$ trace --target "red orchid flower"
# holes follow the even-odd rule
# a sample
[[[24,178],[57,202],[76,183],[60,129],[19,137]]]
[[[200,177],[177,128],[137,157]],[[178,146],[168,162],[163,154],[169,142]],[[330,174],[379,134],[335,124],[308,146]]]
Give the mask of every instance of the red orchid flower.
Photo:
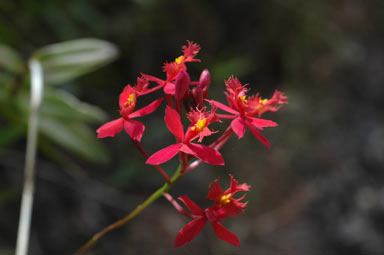
[[[219,220],[227,217],[231,217],[235,216],[240,213],[244,213],[243,209],[247,206],[247,202],[240,202],[245,196],[236,199],[233,197],[237,192],[246,191],[250,191],[250,186],[244,183],[240,185],[238,183],[233,177],[234,176],[230,175],[230,187],[225,191],[223,191],[219,184],[219,180],[218,179],[211,183],[209,187],[210,190],[207,197],[211,200],[216,201],[213,207],[216,212],[216,216]]]
[[[170,63],[166,62],[163,67],[163,70],[166,74],[166,81],[153,76],[144,74],[141,74],[144,78],[150,81],[156,82],[158,85],[156,89],[163,87],[166,94],[171,95],[175,95],[175,82],[176,78],[181,70],[186,71],[187,69],[185,63],[190,62],[200,62],[200,60],[194,58],[200,50],[200,46],[197,44],[187,40],[188,44],[184,46],[182,48],[183,55],[182,55],[175,59],[175,61]]]
[[[145,129],[144,124],[132,118],[141,117],[149,114],[156,110],[162,102],[163,98],[158,99],[154,101],[148,105],[136,111],[134,111],[138,97],[152,92],[152,90],[148,88],[148,81],[139,78],[137,83],[133,88],[131,85],[127,85],[123,90],[119,98],[119,102],[121,118],[111,121],[103,125],[97,129],[98,138],[113,137],[120,132],[124,128],[128,135],[133,139],[140,142]]]
[[[167,105],[164,119],[168,129],[180,142],[171,145],[155,153],[148,158],[146,162],[147,164],[158,165],[163,163],[173,158],[177,153],[182,152],[196,157],[209,164],[216,165],[224,165],[224,161],[220,153],[214,149],[200,144],[190,142],[200,136],[199,141],[203,140],[203,137],[211,134],[212,132],[206,127],[213,121],[218,120],[214,113],[207,114],[205,111],[200,112],[198,119],[195,113],[189,115],[190,120],[193,122],[189,127],[185,135],[184,132],[184,128],[182,124],[180,116],[177,111]]]
[[[243,85],[240,82],[237,78],[231,77],[225,82],[228,93],[226,93],[227,97],[228,106],[214,100],[205,100],[223,110],[233,115],[220,115],[221,118],[233,119],[230,126],[239,139],[243,137],[245,133],[245,128],[248,128],[254,136],[258,139],[268,148],[270,147],[268,140],[259,132],[265,127],[273,127],[279,125],[273,121],[252,117],[256,115],[260,116],[264,111],[277,111],[279,107],[277,104],[287,103],[287,97],[283,95],[283,93],[276,91],[273,98],[269,100],[265,99],[261,99],[258,95],[247,98],[246,94],[248,89]]]
[[[238,182],[231,177],[231,184],[230,188],[223,192],[217,180],[211,183],[208,198],[217,202],[213,206],[203,210],[185,195],[178,198],[183,202],[186,207],[190,210],[193,220],[180,230],[175,241],[175,247],[185,245],[201,232],[201,231],[208,220],[211,224],[217,237],[235,246],[240,246],[239,240],[235,234],[231,232],[222,225],[220,221],[227,217],[232,217],[244,212],[247,202],[243,203],[240,202],[244,197],[237,199],[232,198],[234,194],[240,191],[249,191],[250,186],[244,183],[238,186]]]

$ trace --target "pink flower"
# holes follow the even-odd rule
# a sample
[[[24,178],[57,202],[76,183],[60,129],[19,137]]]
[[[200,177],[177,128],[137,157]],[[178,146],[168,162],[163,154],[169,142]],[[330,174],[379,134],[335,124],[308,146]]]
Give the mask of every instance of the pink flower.
[[[260,132],[265,127],[273,127],[279,125],[273,121],[252,117],[256,115],[259,116],[266,111],[276,111],[280,108],[279,104],[287,103],[287,97],[283,95],[283,93],[276,91],[274,95],[271,99],[261,99],[258,94],[247,98],[247,88],[243,85],[240,82],[237,78],[231,77],[225,82],[228,93],[226,93],[227,97],[228,106],[214,100],[205,100],[207,101],[224,111],[232,115],[220,115],[221,118],[233,119],[231,123],[231,128],[238,137],[239,139],[243,137],[245,133],[245,128],[248,128],[255,137],[259,140],[268,148],[271,146],[268,141]]]
[[[249,191],[250,186],[244,183],[238,186],[238,182],[231,177],[231,183],[230,188],[223,192],[216,179],[210,186],[210,190],[208,194],[208,198],[216,202],[213,206],[203,210],[185,195],[178,198],[190,210],[193,220],[181,229],[176,237],[175,244],[176,247],[184,245],[188,243],[201,232],[201,231],[208,220],[211,224],[217,237],[235,246],[241,246],[236,235],[225,228],[220,221],[228,217],[234,217],[243,212],[248,202],[240,202],[245,196],[245,195],[237,199],[232,198],[234,194],[240,191]]]
[[[149,114],[156,110],[162,102],[163,98],[158,99],[154,101],[148,105],[138,110],[134,111],[138,97],[152,92],[152,90],[148,89],[148,81],[138,78],[137,86],[136,84],[133,88],[131,85],[127,85],[123,90],[119,98],[119,102],[121,118],[111,121],[103,125],[97,129],[98,138],[113,137],[120,132],[124,128],[128,135],[133,139],[140,142],[145,129],[144,124],[132,118],[141,117]]]
[[[180,115],[171,107],[167,106],[164,119],[168,129],[180,142],[171,145],[155,153],[148,158],[146,162],[147,164],[158,165],[163,163],[173,158],[177,153],[182,152],[194,156],[209,164],[216,165],[224,165],[224,160],[219,152],[210,147],[190,142],[198,137],[200,142],[204,137],[213,133],[206,127],[213,121],[218,120],[214,113],[207,114],[205,111],[200,112],[199,118],[195,113],[190,114],[189,117],[192,122],[187,131],[184,135],[184,128],[181,121]]]

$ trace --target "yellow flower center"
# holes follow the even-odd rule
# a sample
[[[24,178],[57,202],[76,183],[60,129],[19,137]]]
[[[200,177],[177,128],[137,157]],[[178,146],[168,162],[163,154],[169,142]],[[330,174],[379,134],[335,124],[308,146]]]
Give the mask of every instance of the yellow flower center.
[[[127,107],[133,103],[135,99],[135,94],[133,93],[129,95],[127,100],[124,104],[125,107]]]
[[[241,96],[239,97],[242,102],[247,103],[247,100],[245,95],[243,96]]]
[[[230,203],[231,194],[229,194],[221,196],[220,200],[220,204],[223,205]]]
[[[197,130],[199,132],[206,126],[207,120],[206,118],[202,118],[204,119],[199,119],[195,125],[191,128],[192,131],[196,131]]]
[[[180,56],[176,58],[175,61],[178,65],[179,64],[182,62],[183,58],[183,56]]]
[[[259,104],[265,105],[268,101],[268,99],[259,99]]]

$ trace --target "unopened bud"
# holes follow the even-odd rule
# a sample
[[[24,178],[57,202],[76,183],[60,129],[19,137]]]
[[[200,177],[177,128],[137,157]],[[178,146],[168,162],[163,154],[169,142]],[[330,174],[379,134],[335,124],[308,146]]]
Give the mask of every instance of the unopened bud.
[[[193,97],[196,105],[199,109],[203,107],[204,103],[204,99],[202,89],[198,86],[196,86],[192,91]]]
[[[178,74],[176,78],[175,87],[175,98],[177,101],[181,101],[185,95],[189,88],[190,82],[190,78],[188,74],[188,73],[183,70],[181,70]]]
[[[210,84],[210,71],[209,73],[208,69],[204,69],[201,74],[200,76],[199,83],[199,87],[201,88],[203,95],[203,96],[205,99],[208,95],[208,91]]]

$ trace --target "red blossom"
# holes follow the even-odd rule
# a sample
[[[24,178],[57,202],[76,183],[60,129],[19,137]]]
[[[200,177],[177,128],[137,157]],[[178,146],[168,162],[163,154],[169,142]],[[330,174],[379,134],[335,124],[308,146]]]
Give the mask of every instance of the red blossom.
[[[244,197],[237,199],[232,198],[234,194],[240,191],[249,191],[250,186],[244,183],[238,186],[238,182],[231,177],[231,183],[230,187],[224,193],[216,179],[210,186],[210,190],[208,194],[208,198],[215,201],[214,205],[203,210],[185,195],[180,197],[179,200],[189,209],[191,213],[190,215],[193,220],[181,229],[176,237],[175,244],[176,247],[184,245],[188,243],[201,232],[201,231],[208,220],[211,224],[217,237],[235,246],[241,246],[236,235],[225,228],[220,221],[228,217],[233,217],[243,212],[248,202],[240,202]]]
[[[284,94],[276,90],[274,96],[270,99],[261,99],[258,94],[247,98],[247,90],[246,86],[241,84],[237,78],[231,77],[225,82],[227,89],[227,98],[228,106],[214,100],[206,100],[231,115],[220,115],[221,118],[233,119],[230,126],[239,139],[243,137],[245,133],[245,128],[248,128],[250,132],[268,148],[271,146],[268,141],[260,132],[265,127],[273,127],[279,125],[273,121],[252,117],[256,115],[259,116],[266,111],[278,111],[280,104],[287,103],[287,97],[283,95]]]
[[[164,91],[167,95],[175,95],[175,82],[176,78],[181,70],[186,72],[187,70],[185,63],[190,62],[200,62],[200,60],[195,58],[198,53],[200,49],[199,45],[193,42],[187,41],[188,45],[183,46],[182,49],[183,54],[175,59],[175,61],[169,63],[167,62],[163,65],[163,70],[166,74],[166,80],[161,79],[150,75],[141,74],[144,78],[150,81],[156,82],[158,85],[156,89],[163,87]]]
[[[144,124],[132,118],[141,117],[149,114],[156,110],[160,105],[163,98],[158,99],[154,101],[148,105],[138,110],[134,111],[136,106],[137,98],[142,95],[147,94],[151,92],[148,88],[148,81],[138,78],[137,84],[133,88],[131,85],[127,85],[123,90],[119,98],[119,102],[121,118],[108,122],[97,129],[98,138],[113,137],[120,132],[124,128],[128,135],[133,139],[137,141],[141,141],[142,136],[144,132],[145,128]]]
[[[245,191],[249,191],[250,186],[244,183],[240,185],[238,183],[233,177],[234,176],[230,175],[231,180],[230,181],[230,186],[227,190],[223,192],[222,188],[220,187],[218,179],[211,183],[209,187],[210,190],[207,197],[211,200],[215,201],[213,207],[216,211],[216,217],[219,219],[235,216],[240,213],[243,213],[246,206],[248,202],[239,202],[245,197],[236,198],[232,197],[238,192]]]
[[[167,106],[164,119],[168,129],[180,142],[171,145],[155,153],[148,158],[146,162],[148,164],[154,165],[158,165],[163,163],[173,158],[177,153],[182,152],[194,156],[209,164],[218,165],[224,165],[224,160],[219,152],[207,146],[199,144],[193,143],[191,141],[199,136],[200,133],[203,132],[201,139],[207,134],[206,128],[211,122],[216,120],[212,117],[212,113],[207,115],[207,118],[199,120],[195,124],[196,126],[191,125],[188,129],[187,133],[184,136],[184,128],[182,124],[180,116],[177,111],[172,108]]]
[[[218,117],[215,113],[216,108],[217,107],[213,106],[211,112],[206,112],[206,108],[204,107],[199,110],[197,109],[198,110],[191,109],[187,116],[191,123],[187,131],[186,138],[188,140],[193,140],[198,137],[199,137],[198,143],[199,142],[203,142],[202,141],[205,136],[209,136],[214,133],[216,133],[215,131],[211,131],[208,127],[211,123],[215,121],[219,121]]]

